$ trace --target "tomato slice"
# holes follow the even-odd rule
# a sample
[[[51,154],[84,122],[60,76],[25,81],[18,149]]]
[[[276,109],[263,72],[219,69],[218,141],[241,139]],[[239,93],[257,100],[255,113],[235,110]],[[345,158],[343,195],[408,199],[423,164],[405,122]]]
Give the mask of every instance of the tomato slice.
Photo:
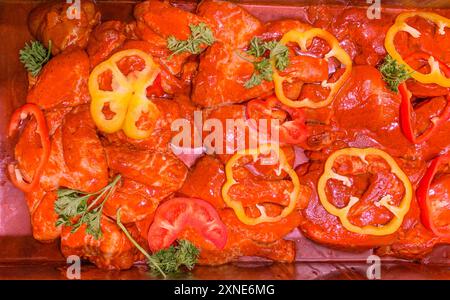
[[[274,97],[270,97],[265,101],[257,99],[249,102],[248,101],[246,113],[248,118],[257,121],[261,119],[278,119],[281,124],[279,127],[279,138],[281,143],[290,144],[301,144],[307,137],[308,132],[305,123],[305,117],[302,109],[288,107],[284,105]],[[289,116],[291,120],[287,120]]]
[[[192,198],[174,198],[164,202],[157,208],[153,222],[148,232],[148,242],[150,250],[154,252],[169,247],[178,237],[183,230],[192,228],[203,236],[205,240],[209,241],[219,249],[223,249],[227,240],[227,230],[213,206],[204,200]]]

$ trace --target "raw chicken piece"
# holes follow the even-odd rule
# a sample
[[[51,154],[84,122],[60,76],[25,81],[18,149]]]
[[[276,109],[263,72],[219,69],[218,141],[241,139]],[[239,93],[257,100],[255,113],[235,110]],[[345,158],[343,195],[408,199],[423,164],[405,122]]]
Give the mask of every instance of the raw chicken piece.
[[[37,79],[36,83],[30,90],[27,96],[27,102],[35,103],[44,109],[49,109],[53,107],[61,105],[66,106],[76,106],[90,101],[90,97],[88,89],[89,68],[89,58],[83,50],[77,49],[67,50],[51,59],[43,68]]]
[[[135,262],[143,259],[143,256],[128,239],[119,227],[112,221],[105,216],[102,216],[101,223],[102,237],[97,240],[92,236],[86,233],[86,225],[82,225],[75,233],[71,233],[71,227],[63,227],[61,235],[61,249],[64,256],[76,255],[88,260],[93,263],[98,267],[104,269],[130,269]],[[127,228],[134,238],[139,242],[143,244],[135,227]]]
[[[221,196],[221,188],[225,181],[225,173],[223,164],[217,159],[211,156],[205,156],[199,159],[191,171],[190,171],[184,184],[178,192],[180,195],[193,198],[199,198],[209,202],[211,204],[217,209],[225,208],[226,206]]]
[[[43,190],[48,191],[54,190],[61,186],[88,192],[96,191],[106,185],[108,181],[108,173],[104,151],[96,132],[95,126],[90,116],[89,111],[87,106],[79,106],[66,115],[63,121],[55,119],[55,123],[63,124],[55,129],[50,126],[54,133],[51,137],[51,151],[50,156],[40,180],[40,186]],[[38,163],[39,155],[41,149],[37,134],[34,132],[35,122],[31,121],[27,125],[16,146],[15,151],[15,156],[18,161],[18,165],[25,179],[30,179]],[[58,112],[59,115],[63,115],[63,112]]]
[[[193,86],[192,101],[197,104],[203,107],[211,107],[235,103],[239,103],[271,93],[273,89],[273,83],[265,81],[259,85],[248,89],[244,87],[245,83],[249,80],[254,71],[254,67],[252,63],[242,58],[241,56],[246,56],[245,52],[236,49],[220,42],[216,42],[210,47],[206,51],[201,58],[197,75],[194,80]]]
[[[234,48],[244,48],[248,46],[250,40],[255,36],[261,34],[263,30],[263,26],[259,20],[253,16],[240,6],[230,2],[213,0],[206,0],[201,2],[197,9],[197,14],[209,21],[215,34],[215,39]]]
[[[150,151],[134,150],[126,147],[114,146],[107,146],[105,149],[110,169],[121,174],[125,177],[136,181],[146,185],[158,188],[167,193],[174,193],[182,186],[187,174],[187,169],[185,165],[173,155],[168,153],[155,151],[151,152]]]
[[[154,213],[160,201],[169,195],[170,195],[170,191],[153,186],[147,186],[141,183],[125,178],[115,190],[113,194],[106,201],[103,210],[104,214],[112,218],[116,217],[117,210],[121,208],[121,221],[124,223],[130,223],[142,220]]]
[[[58,217],[54,209],[54,205],[57,198],[57,193],[54,191],[50,192],[47,192],[35,210],[31,212],[31,220],[33,233],[33,237],[37,240],[44,242],[50,242],[59,237],[61,233],[61,226],[56,226],[56,222]]]
[[[77,189],[90,192],[99,190],[108,183],[108,173],[104,150],[97,135],[96,128],[89,111],[88,106],[80,106],[71,111],[66,117],[62,129],[62,144],[64,160],[67,169],[65,176],[65,180],[71,182]]]
[[[48,48],[48,43],[50,39],[52,43],[52,54],[56,55],[68,47],[75,46],[82,48],[86,48],[92,30],[100,21],[100,13],[93,1],[87,0],[80,0],[81,5],[79,12],[69,7],[75,8],[70,3],[63,1],[55,1],[40,5],[34,9],[29,15],[28,24],[31,33]],[[73,14],[77,12],[80,15]]]
[[[179,39],[186,40],[189,36],[191,32],[189,26],[190,24],[209,23],[206,19],[202,17],[172,6],[167,2],[165,2],[154,0],[145,1],[135,6],[134,15],[138,22],[143,22],[153,31],[165,39],[172,35]]]
[[[87,52],[89,56],[91,68],[94,68],[96,65],[105,60],[117,49],[124,43],[126,38],[125,31],[125,25],[123,22],[114,20],[102,23],[95,27],[94,31],[92,33],[87,46]]]

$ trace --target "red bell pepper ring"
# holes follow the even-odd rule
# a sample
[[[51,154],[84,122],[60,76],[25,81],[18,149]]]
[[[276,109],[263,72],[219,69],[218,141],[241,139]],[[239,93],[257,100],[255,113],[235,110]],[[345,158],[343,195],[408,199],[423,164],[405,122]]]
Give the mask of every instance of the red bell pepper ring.
[[[441,228],[436,226],[433,220],[432,215],[432,204],[429,198],[429,191],[431,187],[432,182],[436,175],[441,165],[450,164],[450,153],[447,154],[439,156],[432,160],[429,167],[420,182],[418,187],[416,191],[416,195],[420,209],[421,217],[421,221],[424,226],[428,229],[432,231],[435,235],[441,237],[450,238],[450,229],[444,230]]]
[[[278,119],[282,124],[278,127],[280,141],[281,143],[292,144],[298,144],[303,142],[307,137],[307,129],[305,125],[305,117],[302,109],[289,107],[281,103],[277,98],[273,96],[264,101],[258,99],[250,101],[247,105],[246,110],[247,118],[253,120],[257,121],[264,118],[268,120],[273,119]],[[286,120],[288,116],[292,119],[290,120]]]
[[[399,87],[399,91],[401,96],[400,115],[400,123],[402,131],[406,138],[411,142],[415,144],[423,143],[424,142],[431,138],[432,135],[443,125],[450,119],[450,94],[447,95],[447,103],[445,107],[442,111],[440,115],[431,119],[431,124],[423,133],[418,136],[414,133],[413,125],[411,118],[411,114],[413,110],[411,99],[412,95],[407,88],[406,83],[402,83]]]
[[[39,135],[42,148],[42,151],[38,167],[36,169],[33,178],[29,183],[25,181],[20,171],[14,162],[8,165],[8,170],[11,181],[15,186],[25,192],[31,192],[39,182],[44,169],[44,167],[48,160],[50,155],[50,141],[49,132],[44,114],[36,104],[27,103],[15,111],[12,115],[8,130],[8,136],[12,137],[19,128],[21,122],[31,116],[35,118],[37,126],[36,133]]]

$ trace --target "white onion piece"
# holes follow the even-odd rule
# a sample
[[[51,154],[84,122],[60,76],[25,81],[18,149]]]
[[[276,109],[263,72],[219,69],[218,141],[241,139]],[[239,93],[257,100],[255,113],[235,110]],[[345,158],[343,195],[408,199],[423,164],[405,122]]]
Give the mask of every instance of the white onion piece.
[[[193,166],[198,158],[199,158],[204,155],[205,149],[202,147],[183,147],[177,146],[171,143],[170,142],[170,147],[174,154],[189,168]]]

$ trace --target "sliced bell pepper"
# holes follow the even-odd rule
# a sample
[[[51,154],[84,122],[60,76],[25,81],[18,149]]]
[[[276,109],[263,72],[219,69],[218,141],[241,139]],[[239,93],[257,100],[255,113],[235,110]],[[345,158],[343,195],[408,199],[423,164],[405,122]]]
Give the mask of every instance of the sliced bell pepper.
[[[323,29],[315,28],[303,32],[296,30],[292,30],[283,35],[282,39],[280,41],[281,44],[285,45],[291,42],[295,42],[299,45],[302,51],[306,52],[308,44],[315,38],[319,38],[324,40],[329,43],[331,50],[323,57],[327,60],[333,57],[337,58],[345,67],[345,71],[336,82],[330,83],[326,80],[322,82],[322,86],[330,88],[330,92],[328,96],[324,101],[316,102],[308,98],[299,101],[295,101],[287,98],[283,90],[283,82],[289,82],[289,78],[281,76],[275,66],[275,60],[272,58],[273,77],[275,88],[275,92],[278,99],[284,104],[290,107],[302,108],[300,107],[319,108],[324,107],[330,104],[337,93],[351,74],[352,66],[352,60],[345,50],[340,45],[338,40],[331,34]]]
[[[426,228],[430,230],[437,236],[441,237],[450,238],[450,227],[446,229],[436,226],[436,225],[432,217],[432,204],[429,197],[429,192],[432,182],[436,175],[442,165],[450,164],[450,153],[446,153],[448,154],[441,155],[432,160],[425,174],[421,180],[417,189],[416,194],[421,214],[421,219],[422,223]]]
[[[390,27],[386,35],[385,42],[385,47],[390,56],[405,66],[413,78],[422,83],[428,83],[426,84],[434,83],[444,87],[450,87],[450,78],[448,74],[443,66],[443,64],[436,58],[430,55],[427,59],[431,69],[430,73],[423,73],[416,70],[411,67],[397,50],[394,43],[395,37],[398,32],[405,31],[415,38],[419,38],[422,34],[417,29],[407,24],[406,22],[409,18],[416,17],[420,17],[432,22],[438,26],[439,33],[443,35],[445,34],[445,28],[450,26],[450,19],[446,18],[435,13],[427,12],[406,12],[400,14],[396,19],[394,25]]]
[[[38,184],[44,169],[44,167],[48,160],[50,155],[50,141],[49,132],[44,114],[36,104],[27,103],[15,111],[12,115],[8,130],[8,136],[12,137],[19,128],[21,121],[23,121],[29,117],[34,117],[37,125],[36,132],[39,135],[41,144],[42,150],[38,166],[36,169],[31,182],[26,182],[23,177],[20,171],[14,162],[8,165],[8,170],[11,181],[15,186],[25,192],[31,192]]]
[[[399,87],[399,91],[401,96],[400,115],[400,125],[403,133],[408,140],[413,143],[416,144],[422,143],[430,139],[433,134],[443,125],[447,123],[450,118],[450,93],[447,97],[447,103],[445,107],[442,111],[440,115],[431,119],[431,125],[422,133],[418,136],[415,134],[412,122],[411,115],[413,109],[411,101],[412,94],[407,89],[406,83],[402,83]]]
[[[151,133],[160,113],[155,104],[146,97],[148,87],[152,86],[160,72],[160,68],[153,60],[151,56],[140,50],[134,49],[120,51],[105,61],[96,66],[89,76],[89,91],[92,99],[90,107],[92,117],[99,129],[107,133],[112,133],[122,129],[127,136],[134,139],[143,139],[149,136]],[[128,57],[137,57],[144,61],[145,65],[142,70],[134,71],[126,75],[122,73],[117,64],[123,59]],[[111,86],[111,91],[101,89],[100,84],[101,76],[109,71],[112,77]],[[139,128],[137,124],[143,115],[146,119],[146,124],[151,124],[144,129]],[[106,115],[104,112],[105,106],[111,111]]]
[[[324,172],[320,178],[317,186],[319,198],[324,208],[331,214],[338,217],[345,229],[360,234],[380,236],[388,235],[396,232],[401,225],[404,217],[409,210],[413,194],[412,186],[406,174],[400,168],[393,158],[384,151],[374,148],[346,148],[337,151],[330,155],[325,164],[324,168]],[[361,199],[351,196],[348,205],[342,208],[338,208],[329,201],[326,193],[327,181],[330,179],[336,179],[342,181],[347,185],[352,185],[348,177],[338,174],[333,171],[333,166],[336,159],[341,156],[348,156],[359,157],[362,161],[367,163],[366,156],[377,156],[382,158],[388,163],[391,168],[391,172],[403,183],[405,190],[404,194],[399,206],[394,206],[389,203],[392,197],[389,195],[382,197],[378,202],[379,205],[385,207],[394,215],[391,221],[384,225],[378,226],[368,225],[361,227],[352,224],[348,218],[349,210]]]
[[[305,123],[305,117],[302,109],[288,107],[282,104],[277,98],[272,96],[264,101],[259,99],[253,100],[247,103],[246,112],[247,118],[252,121],[257,121],[261,119],[276,119],[283,123],[278,126],[279,134],[279,142],[289,144],[298,144],[304,141],[307,137],[308,132]],[[291,120],[286,120],[288,114],[291,118]]]
[[[254,149],[246,149],[238,152],[231,157],[227,163],[225,168],[226,176],[226,181],[222,188],[222,197],[227,206],[233,209],[236,215],[241,222],[248,225],[256,225],[265,222],[277,222],[291,213],[295,208],[299,197],[300,189],[300,184],[297,174],[288,162],[283,150],[276,144],[266,144]],[[232,199],[229,195],[229,191],[232,186],[237,183],[233,175],[233,167],[239,164],[239,160],[243,157],[248,156],[252,156],[253,160],[256,161],[260,155],[267,155],[273,153],[277,158],[272,160],[275,161],[279,164],[277,172],[285,171],[289,176],[293,184],[293,189],[289,194],[290,202],[282,211],[278,216],[268,216],[262,206],[256,205],[260,212],[260,216],[255,218],[247,216],[242,202]]]

